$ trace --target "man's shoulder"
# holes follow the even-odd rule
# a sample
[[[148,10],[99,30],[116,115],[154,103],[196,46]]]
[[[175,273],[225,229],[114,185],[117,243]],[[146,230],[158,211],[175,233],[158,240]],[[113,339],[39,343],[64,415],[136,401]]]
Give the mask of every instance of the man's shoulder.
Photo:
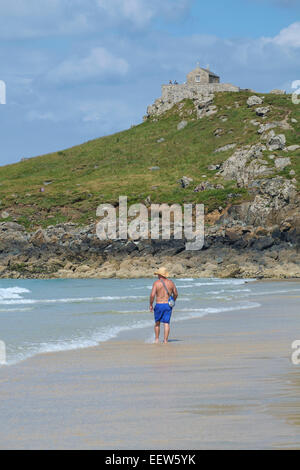
[[[163,282],[167,285],[175,286],[174,282],[170,279],[165,279]],[[153,282],[153,286],[157,285],[161,286],[162,284],[161,280],[158,279]]]
[[[169,279],[170,283],[170,286],[171,284],[172,288],[176,288],[176,285],[174,281],[170,280]]]

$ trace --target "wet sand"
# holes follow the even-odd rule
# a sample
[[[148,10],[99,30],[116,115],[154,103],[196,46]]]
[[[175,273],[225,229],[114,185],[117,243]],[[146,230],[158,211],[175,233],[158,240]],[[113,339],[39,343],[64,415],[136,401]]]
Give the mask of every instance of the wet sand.
[[[0,369],[0,421],[0,449],[291,449],[300,448],[300,366],[293,365],[291,359],[291,342],[300,338],[299,319],[300,295],[275,295],[271,298],[257,296],[255,300],[262,304],[260,308],[210,315],[202,318],[173,323],[169,345],[145,343],[145,337],[152,333],[139,330],[124,334],[116,339],[89,349],[40,355],[16,365]]]

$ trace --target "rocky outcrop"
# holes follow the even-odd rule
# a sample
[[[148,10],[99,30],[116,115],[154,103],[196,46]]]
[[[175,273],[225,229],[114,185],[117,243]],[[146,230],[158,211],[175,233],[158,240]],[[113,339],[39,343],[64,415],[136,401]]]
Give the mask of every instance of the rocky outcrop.
[[[265,159],[263,159],[263,151],[266,150],[266,146],[262,144],[257,144],[253,146],[246,146],[241,149],[239,149],[221,165],[221,168],[218,173],[221,176],[226,180],[236,180],[239,187],[247,187],[250,181],[258,177],[269,176],[273,174],[273,169]]]
[[[275,217],[272,225],[266,228],[265,220],[258,219],[257,214],[262,212],[259,199],[275,193],[277,202],[272,204],[279,205],[290,197],[290,189],[281,181],[268,183],[260,179],[259,186],[261,192],[250,205],[233,206],[219,219],[218,223],[206,229],[204,248],[199,251],[185,251],[185,240],[132,240],[100,241],[96,234],[94,225],[79,227],[71,223],[37,230],[33,233],[27,233],[22,226],[9,222],[0,224],[1,245],[0,250],[0,277],[78,278],[97,277],[140,277],[151,276],[158,265],[165,264],[174,277],[185,275],[197,277],[209,276],[232,277],[300,277],[300,219],[298,211],[287,213],[285,218],[276,222]],[[240,216],[244,221],[241,225]]]
[[[252,225],[253,227],[262,225],[268,227],[272,227],[277,224],[281,224],[288,220],[291,223],[298,234],[299,218],[298,210],[300,202],[299,195],[296,190],[295,186],[291,181],[279,176],[272,178],[264,179],[264,178],[252,181],[249,186],[249,190],[253,193],[254,197],[252,201],[246,202],[239,205],[233,206],[229,209],[228,213],[220,219],[219,223],[229,223],[231,219],[236,224],[242,221],[246,224]]]
[[[197,90],[193,92],[184,97],[191,99],[195,108],[189,110],[189,115],[195,114],[198,119],[215,114],[217,111],[217,107],[213,103],[214,98],[214,94],[209,92],[204,92],[200,90]],[[151,118],[155,118],[163,114],[173,108],[174,105],[178,103],[178,112],[179,116],[181,115],[182,103],[179,102],[183,99],[179,95],[178,99],[173,98],[159,98],[155,101],[153,105],[148,106],[147,110],[147,114],[144,118],[144,120]],[[178,130],[182,129],[188,124],[185,120],[178,123]]]
[[[259,225],[273,224],[285,219],[287,210],[293,212],[299,207],[299,195],[296,188],[296,181],[284,178],[275,174],[276,170],[280,171],[291,164],[290,158],[286,157],[274,159],[275,167],[270,167],[265,159],[262,159],[262,153],[265,147],[262,143],[257,145],[237,150],[231,157],[222,164],[219,173],[225,179],[236,179],[238,187],[246,187],[253,196],[252,200],[234,208],[231,214],[235,220],[245,222],[246,224]]]

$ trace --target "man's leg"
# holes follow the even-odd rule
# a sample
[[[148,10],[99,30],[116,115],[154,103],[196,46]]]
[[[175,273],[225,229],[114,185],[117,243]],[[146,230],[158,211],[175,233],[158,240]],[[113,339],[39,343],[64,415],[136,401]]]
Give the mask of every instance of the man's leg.
[[[158,343],[159,342],[160,328],[160,321],[157,321],[155,324],[154,330],[155,332],[155,343]]]
[[[167,343],[168,341],[168,339],[170,331],[170,325],[169,323],[165,323],[164,326],[164,343]]]

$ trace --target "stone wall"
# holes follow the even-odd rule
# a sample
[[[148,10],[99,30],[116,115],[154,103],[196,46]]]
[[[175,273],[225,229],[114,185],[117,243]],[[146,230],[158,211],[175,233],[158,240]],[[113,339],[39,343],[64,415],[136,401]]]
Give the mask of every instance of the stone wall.
[[[204,94],[208,94],[218,92],[239,92],[240,88],[231,84],[215,83],[210,83],[205,85],[197,85],[191,86],[186,84],[170,85],[162,85],[162,95],[161,99],[164,101],[171,101],[174,103],[178,102],[184,99],[192,99]]]

